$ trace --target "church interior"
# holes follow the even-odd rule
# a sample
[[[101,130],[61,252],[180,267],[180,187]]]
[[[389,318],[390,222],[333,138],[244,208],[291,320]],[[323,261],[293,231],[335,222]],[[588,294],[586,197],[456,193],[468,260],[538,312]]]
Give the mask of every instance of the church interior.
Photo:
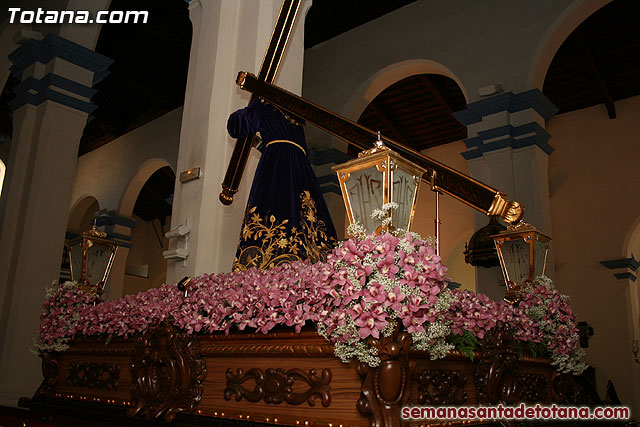
[[[640,419],[640,294],[637,281],[640,251],[640,199],[632,190],[640,187],[640,143],[640,2],[633,0],[484,0],[480,1],[396,0],[302,0],[272,84],[485,184],[524,206],[524,220],[551,238],[545,272],[560,293],[569,295],[592,387],[604,401],[628,407],[634,420]],[[30,351],[39,329],[46,287],[70,280],[72,264],[64,245],[95,225],[118,243],[102,300],[118,300],[190,278],[231,271],[260,151],[251,147],[232,204],[221,204],[219,197],[236,141],[226,132],[228,115],[248,105],[253,95],[235,84],[239,71],[258,74],[283,1],[279,0],[58,0],[47,2],[24,0],[18,6],[24,10],[149,11],[148,23],[94,24],[10,23],[8,10],[0,10],[0,265],[0,426],[30,417],[18,402],[42,389],[45,360]],[[425,237],[438,235],[438,252],[450,287],[486,295],[501,302],[507,288],[491,238],[510,224],[422,184],[417,198],[411,231]],[[360,149],[306,121],[306,153],[340,241],[348,238],[349,221],[335,167],[357,156]],[[23,425],[64,425],[33,418]],[[303,329],[310,346],[319,344]],[[268,360],[258,352],[252,360]]]

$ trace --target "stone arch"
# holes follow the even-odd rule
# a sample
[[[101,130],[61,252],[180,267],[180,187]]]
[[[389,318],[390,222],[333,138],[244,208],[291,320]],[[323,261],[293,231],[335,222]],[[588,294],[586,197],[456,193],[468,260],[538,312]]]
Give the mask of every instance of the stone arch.
[[[99,201],[93,195],[83,195],[74,203],[69,212],[69,215],[67,223],[67,230],[76,233],[80,232],[87,228],[87,224],[83,224],[83,220],[87,217],[88,211],[91,207],[97,205],[97,209],[94,212],[100,209]]]
[[[70,24],[65,24],[60,26],[59,34],[60,36],[80,45],[94,51],[102,29],[102,24],[86,24],[82,25]],[[111,0],[95,0],[89,4],[83,0],[68,0],[66,10],[89,10],[95,16],[96,11],[105,10],[109,10],[111,4]]]
[[[373,99],[386,88],[399,81],[407,77],[418,74],[436,74],[443,75],[452,79],[457,83],[467,101],[469,98],[460,78],[454,72],[444,65],[432,60],[424,59],[411,59],[389,65],[378,71],[365,80],[352,95],[341,113],[346,117],[356,119]]]
[[[628,317],[629,324],[628,325],[629,337],[631,341],[640,341],[640,289],[638,286],[640,278],[636,278],[640,275],[640,268],[633,273],[636,277],[634,284],[629,280],[625,295],[626,303],[626,309],[629,314]],[[632,223],[625,237],[622,248],[623,258],[629,258],[633,257],[637,260],[640,256],[640,215]],[[631,376],[634,387],[634,398],[636,402],[640,400],[640,378],[636,375]],[[632,364],[637,369],[637,365]]]
[[[168,166],[173,170],[173,168],[167,160],[160,158],[154,158],[146,161],[140,166],[127,186],[121,197],[118,209],[118,214],[129,217],[132,215],[135,204],[140,191],[146,182],[151,176],[155,172],[163,167]]]
[[[1,197],[4,180],[5,175],[6,171],[6,166],[2,160],[0,158],[0,195]]]
[[[574,2],[561,14],[558,17],[543,36],[533,56],[527,78],[527,87],[542,90],[547,71],[556,53],[566,38],[587,18],[613,0],[580,0]]]
[[[157,230],[152,221],[146,221],[134,215],[134,208],[143,187],[156,172],[163,168],[168,167],[173,171],[173,167],[164,158],[154,158],[146,161],[140,166],[129,182],[123,193],[118,210],[118,215],[124,217],[133,217],[139,224],[130,232],[131,242],[131,248],[122,249],[122,256],[114,262],[111,284],[113,288],[112,296],[135,293],[160,285],[166,280],[166,261],[162,256],[162,251],[167,249],[164,234],[167,230]],[[161,241],[160,250],[155,245],[155,237]],[[151,223],[154,232],[148,231]],[[148,236],[154,236],[151,240]]]
[[[631,257],[632,255],[637,258],[640,258],[640,215],[631,225],[626,235],[623,243],[622,252],[622,257]]]

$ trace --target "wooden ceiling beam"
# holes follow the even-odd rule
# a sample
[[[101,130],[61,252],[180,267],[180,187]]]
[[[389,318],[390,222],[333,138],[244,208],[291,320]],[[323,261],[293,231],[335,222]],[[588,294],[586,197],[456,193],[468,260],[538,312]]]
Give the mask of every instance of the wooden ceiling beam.
[[[579,44],[583,54],[589,65],[592,75],[595,80],[602,97],[610,119],[616,119],[616,114],[614,101],[608,88],[591,53],[589,47],[578,28],[575,32],[577,43]]]
[[[406,136],[403,131],[399,128],[395,122],[391,120],[385,112],[383,108],[374,100],[370,104],[371,108],[375,113],[390,130],[395,134],[394,136],[398,141],[407,146],[411,146],[410,141]]]
[[[447,114],[451,116],[457,127],[464,128],[465,134],[467,130],[466,126],[456,120],[453,116],[453,112],[451,108],[440,92],[428,76],[424,74],[420,74],[418,77],[422,83],[428,90],[432,94],[436,101]]]

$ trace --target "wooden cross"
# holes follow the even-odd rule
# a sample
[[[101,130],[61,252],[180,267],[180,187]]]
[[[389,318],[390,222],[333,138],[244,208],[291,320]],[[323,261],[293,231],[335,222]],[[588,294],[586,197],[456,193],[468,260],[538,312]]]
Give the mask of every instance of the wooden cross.
[[[490,216],[501,216],[507,223],[514,224],[520,221],[524,214],[524,207],[517,202],[507,200],[505,194],[479,181],[422,154],[415,150],[389,138],[382,138],[385,145],[401,154],[409,160],[423,167],[427,170],[423,177],[431,186],[432,190],[447,194]],[[246,72],[240,72],[236,82],[241,88],[261,97],[268,102],[306,121],[362,150],[370,149],[377,138],[377,132],[374,131],[312,103],[275,85],[265,82]]]
[[[288,40],[291,33],[300,4],[302,0],[284,0],[282,5],[264,58],[257,78],[268,83],[272,83],[276,74]],[[253,134],[243,138],[239,138],[236,142],[222,185],[222,191],[219,196],[220,201],[226,205],[230,205],[233,201],[233,197],[238,190],[241,179],[244,171],[255,135]],[[253,94],[251,100],[253,100]]]
[[[274,78],[295,20],[300,0],[284,0],[258,77],[246,72],[240,72],[236,83],[242,88],[252,93],[252,98],[257,95],[269,102],[301,118],[363,150],[370,149],[377,136],[376,132],[329,111],[272,84]],[[382,138],[387,146],[428,170],[422,178],[429,182],[434,191],[445,193],[488,215],[502,217],[507,223],[514,224],[521,220],[524,214],[524,207],[517,202],[507,200],[506,195],[466,175],[389,138]],[[223,190],[220,196],[221,202],[226,205],[231,204],[236,193],[248,158],[254,134],[237,140],[222,186]]]

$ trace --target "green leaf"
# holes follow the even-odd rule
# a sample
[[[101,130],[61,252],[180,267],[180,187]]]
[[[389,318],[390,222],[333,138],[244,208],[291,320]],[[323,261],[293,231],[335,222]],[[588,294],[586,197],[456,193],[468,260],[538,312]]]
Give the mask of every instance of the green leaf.
[[[477,338],[472,333],[468,331],[464,331],[462,335],[450,334],[447,340],[454,345],[456,350],[468,357],[472,362],[474,358],[474,351],[477,346],[478,342]]]

